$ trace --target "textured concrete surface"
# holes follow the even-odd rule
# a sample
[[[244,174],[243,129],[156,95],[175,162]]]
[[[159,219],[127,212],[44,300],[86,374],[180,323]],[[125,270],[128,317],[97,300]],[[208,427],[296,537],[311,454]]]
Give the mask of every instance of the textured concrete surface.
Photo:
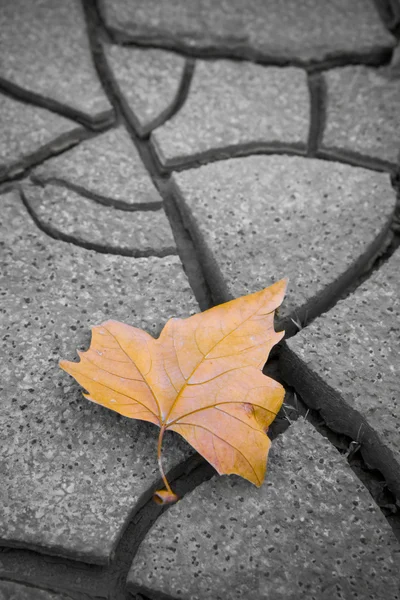
[[[113,110],[103,90],[92,62],[82,6],[79,0],[64,0],[58,3],[51,0],[37,0],[31,2],[24,0],[3,0],[0,15],[0,45],[1,49],[0,68],[0,77],[19,88],[63,105],[80,114],[87,123],[100,126],[113,120]]]
[[[341,53],[369,54],[372,50],[394,47],[394,38],[384,29],[372,0],[338,0],[333,3],[328,0],[249,0],[244,10],[241,0],[215,3],[210,0],[184,0],[159,2],[155,0],[102,0],[100,6],[107,25],[120,40],[130,40],[200,50],[205,49],[229,52],[252,57],[291,59],[299,62],[324,60]]]
[[[288,341],[289,350],[284,353],[283,365],[285,376],[299,391],[306,402],[321,409],[326,419],[336,431],[345,433],[361,443],[363,453],[370,464],[382,471],[394,491],[400,495],[400,405],[399,378],[400,335],[400,251],[398,250],[381,269],[351,295],[322,316],[294,338]]]
[[[142,162],[137,150],[125,129],[118,127],[86,141],[69,151],[59,156],[53,157],[34,171],[34,177],[43,182],[55,179],[67,182],[115,205],[124,208],[144,206],[149,207],[154,207],[161,202],[161,198]]]
[[[4,179],[15,175],[37,161],[46,158],[51,152],[56,152],[68,147],[79,140],[83,134],[83,128],[72,121],[42,108],[33,106],[24,102],[18,101],[6,95],[0,93],[0,181]]]
[[[280,600],[310,598],[327,599],[386,598],[397,599],[400,581],[398,576],[400,547],[383,516],[339,452],[307,422],[299,420],[272,444],[265,483],[258,489],[244,480],[234,476],[216,477],[202,485],[161,516],[141,545],[132,565],[128,580],[133,591],[141,591],[150,598],[159,598],[158,592],[177,598],[189,598],[193,600],[229,600],[246,598]]]
[[[29,185],[23,186],[23,193],[30,208],[42,226],[55,236],[63,236],[78,245],[88,246],[94,249],[134,256],[139,255],[159,255],[177,254],[175,243],[170,224],[163,210],[127,212],[111,206],[102,206],[95,201],[66,188],[49,184],[44,187]]]
[[[128,516],[142,495],[158,477],[156,454],[157,429],[149,424],[128,420],[85,400],[78,385],[57,366],[61,358],[74,359],[77,349],[88,348],[91,327],[110,318],[132,324],[157,335],[170,315],[184,316],[196,311],[196,303],[177,257],[137,259],[100,254],[51,239],[36,228],[16,194],[10,193],[1,198],[2,238],[4,243],[1,287],[3,291],[1,323],[2,380],[1,385],[2,411],[0,515],[0,538],[3,544],[18,544],[96,562],[108,561]],[[187,457],[187,445],[175,436],[168,436],[163,456],[168,468]]]
[[[219,60],[197,62],[188,98],[181,110],[170,120],[154,131],[151,138],[161,163],[168,166],[183,161],[188,157],[206,152],[213,152],[231,145],[246,144],[294,144],[305,147],[308,135],[310,109],[306,73],[300,69],[290,68],[265,67],[249,63]]]
[[[280,312],[282,319],[295,314],[306,321],[337,293],[341,278],[349,271],[351,282],[355,275],[376,253],[373,247],[374,241],[385,229],[395,206],[395,197],[388,175],[346,165],[299,157],[279,156],[255,156],[218,162],[173,175],[183,213],[193,232],[215,292],[219,300],[243,295],[260,289],[284,277],[289,277],[288,291]]]
[[[345,68],[334,69],[324,74],[327,91],[327,109],[326,124],[323,136],[322,147],[329,149],[342,149],[394,163],[399,161],[400,145],[398,133],[400,126],[399,106],[400,102],[400,77],[393,77],[393,71],[387,68],[372,69],[361,66],[350,66]]]
[[[42,590],[28,586],[22,585],[14,582],[0,581],[0,600],[72,600],[68,596]]]
[[[167,114],[174,102],[181,82],[185,63],[184,58],[174,53],[155,49],[145,49],[119,46],[115,45],[105,45],[104,48],[107,61],[122,95],[126,112],[129,114],[131,121],[140,135],[146,134],[159,124]]]

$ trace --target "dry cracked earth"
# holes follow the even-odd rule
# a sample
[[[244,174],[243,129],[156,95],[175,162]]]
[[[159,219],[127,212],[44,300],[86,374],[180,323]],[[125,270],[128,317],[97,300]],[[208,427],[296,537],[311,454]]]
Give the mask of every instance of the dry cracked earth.
[[[248,0],[164,0],[62,0],[2,0],[0,11],[1,372],[0,600],[126,600],[131,599],[250,600],[394,600],[400,598],[400,214],[399,206],[400,94],[400,5],[397,0]],[[91,326],[111,318],[138,326],[157,336],[169,316],[185,316],[269,285],[286,276],[290,286],[276,325],[287,331],[264,371],[285,385],[285,403],[271,430],[273,441],[266,480],[261,489],[236,476],[219,476],[177,435],[166,436],[164,453],[171,483],[182,499],[168,510],[152,502],[153,491],[160,485],[156,457],[157,430],[149,424],[129,420],[84,400],[78,385],[57,367],[60,358],[76,359],[76,348],[88,348]]]

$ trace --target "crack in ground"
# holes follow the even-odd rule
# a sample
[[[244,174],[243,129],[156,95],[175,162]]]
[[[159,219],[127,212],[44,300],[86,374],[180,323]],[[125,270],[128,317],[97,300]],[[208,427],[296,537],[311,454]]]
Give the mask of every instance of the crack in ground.
[[[14,180],[18,180],[25,176],[35,167],[52,157],[57,156],[67,151],[81,142],[91,137],[86,130],[77,128],[78,129],[62,134],[33,152],[23,156],[10,165],[0,165],[0,182],[9,182]]]
[[[61,178],[50,176],[36,175],[34,172],[31,177],[31,181],[42,188],[49,184],[68,189],[81,195],[103,206],[110,206],[122,211],[131,212],[155,212],[163,208],[163,203],[161,198],[159,202],[137,202],[132,205],[120,200],[116,200],[111,197],[98,194],[81,186]]]
[[[327,438],[330,442],[347,460],[350,467],[362,484],[367,488],[373,499],[385,517],[396,537],[400,542],[400,501],[391,490],[385,477],[380,470],[369,466],[362,456],[362,445],[359,441],[358,436],[353,437],[336,430],[329,425],[320,411],[307,404],[297,390],[295,385],[289,384],[281,368],[280,351],[264,368],[263,373],[275,379],[285,387],[285,392],[284,404],[270,428],[269,435],[273,441],[285,431],[300,417],[306,418],[320,434]],[[280,349],[285,346],[284,342]]]
[[[118,120],[123,123],[164,203],[164,207],[175,239],[178,254],[190,284],[201,310],[208,308],[212,305],[211,298],[206,277],[196,253],[194,245],[187,230],[182,226],[182,222],[176,209],[165,177],[159,171],[152,154],[148,136],[144,138],[139,136],[131,116],[131,109],[127,110],[125,101],[116,83],[112,72],[106,60],[101,38],[105,36],[95,2],[84,2],[84,6],[90,43],[94,64],[105,92],[116,111]],[[181,106],[188,92],[192,73],[186,73],[186,84],[183,77],[180,91],[182,95],[181,99],[176,100],[175,107]]]
[[[164,33],[163,31],[139,33],[134,36],[116,28],[106,26],[104,19],[101,15],[99,20],[114,44],[142,48],[157,48],[174,52],[179,55],[185,57],[204,60],[211,60],[226,59],[234,61],[251,62],[265,66],[291,66],[303,68],[308,72],[316,72],[328,69],[350,65],[382,66],[390,62],[393,50],[387,47],[379,47],[363,52],[335,52],[325,59],[321,60],[316,59],[304,60],[296,58],[290,58],[279,54],[273,55],[253,49],[246,44],[241,44],[234,41],[231,45],[228,41],[223,48],[214,44],[209,44],[201,48],[195,48],[188,42],[182,42],[175,37]],[[101,0],[96,0],[97,10],[102,15]]]
[[[299,307],[286,317],[277,319],[277,328],[286,330],[286,340],[296,334],[298,330],[334,306],[343,296],[350,287],[365,273],[370,274],[376,261],[384,252],[388,253],[392,237],[391,229],[396,216],[392,216],[371,244],[365,251],[348,269],[305,304]],[[177,185],[172,180],[171,185],[184,225],[189,231],[202,262],[214,303],[219,304],[233,299],[219,265],[202,232],[198,226]]]
[[[168,247],[161,250],[150,249],[146,250],[141,250],[132,248],[114,247],[105,244],[98,244],[94,242],[87,242],[83,240],[78,240],[72,235],[63,232],[57,229],[48,223],[43,222],[32,207],[23,189],[20,187],[19,192],[24,205],[29,215],[37,227],[48,236],[56,240],[62,241],[82,248],[104,254],[108,254],[124,256],[136,258],[146,258],[151,256],[161,258],[172,255],[177,255],[177,250],[173,247]]]
[[[102,130],[113,123],[115,117],[113,108],[107,111],[102,112],[98,116],[94,118],[87,114],[62,103],[58,101],[25,89],[1,77],[0,78],[0,91],[4,94],[16,100],[22,101],[33,106],[46,109],[56,114],[74,121],[94,131]]]
[[[86,598],[107,598],[114,600],[124,600],[128,598],[126,588],[126,576],[138,547],[153,523],[166,509],[155,504],[150,499],[140,508],[136,505],[116,548],[114,557],[107,568],[44,555],[28,550],[0,549],[0,563],[9,561],[5,577],[20,582],[23,573],[24,579],[32,566],[36,568],[45,587],[69,594],[73,599]],[[148,138],[141,140],[132,120],[124,110],[122,94],[116,94],[105,67],[105,59],[100,46],[98,35],[105,32],[99,30],[101,23],[96,4],[85,2],[85,10],[94,61],[102,84],[117,114],[117,122],[124,122],[141,157],[165,203],[167,215],[174,224],[173,229],[181,259],[202,310],[209,307],[212,302],[207,280],[212,283],[209,269],[203,270],[199,260],[183,214],[179,214],[176,204],[177,199],[170,183],[163,175],[154,159]],[[376,52],[359,55],[340,55],[321,63],[296,64],[285,59],[251,56],[250,61],[263,63],[302,66],[309,72],[317,72],[333,66],[344,66],[350,64],[366,64],[377,65],[386,64],[390,59],[392,51],[377,48]],[[191,460],[198,461],[197,465],[182,471],[182,464],[177,468],[182,474],[168,474],[169,479],[181,497],[214,475],[214,469],[198,456]],[[169,119],[178,111],[186,100],[192,74],[191,67],[194,63],[193,58],[228,58],[236,60],[249,60],[244,56],[226,56],[211,54],[212,48],[199,52],[183,44],[180,49],[167,47],[189,57],[174,107],[170,107]],[[310,153],[315,151],[318,132],[322,127],[323,119],[315,107],[318,106],[318,86],[314,87],[319,78],[312,76],[310,80],[310,90],[314,96],[313,104],[314,118],[311,122],[308,147]],[[135,44],[162,48],[165,41],[150,40],[149,44],[140,42]],[[272,435],[280,435],[278,418],[275,427],[271,427]],[[284,408],[287,412],[290,401],[285,399]],[[374,163],[374,170],[387,170]],[[71,589],[71,573],[76,575]],[[353,440],[348,438],[347,452]],[[279,148],[273,148],[273,153],[280,153]],[[313,412],[309,411],[307,416],[313,419]],[[243,48],[235,49],[243,53]],[[30,211],[25,199],[25,207]],[[358,450],[352,453],[354,458]]]
[[[326,88],[325,81],[322,75],[318,73],[311,74],[308,74],[308,85],[310,101],[310,124],[308,141],[307,146],[307,156],[311,157],[315,157],[321,142],[326,120]]]
[[[126,590],[126,578],[134,556],[141,542],[158,517],[170,508],[167,506],[160,506],[154,502],[153,497],[155,490],[163,486],[162,479],[157,479],[142,496],[133,508],[121,532],[109,564],[104,566],[46,554],[43,549],[35,550],[24,548],[0,547],[0,558],[1,578],[55,592],[68,594],[72,600],[90,599],[115,600],[125,600],[129,597]],[[180,499],[214,475],[216,471],[201,457],[196,453],[169,471],[167,477]]]

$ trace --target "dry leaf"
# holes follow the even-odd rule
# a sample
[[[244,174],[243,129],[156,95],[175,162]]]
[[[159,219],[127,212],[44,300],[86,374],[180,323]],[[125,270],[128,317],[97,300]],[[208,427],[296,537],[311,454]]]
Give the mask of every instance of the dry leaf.
[[[266,434],[266,430],[275,417],[283,401],[284,389],[279,383],[261,373],[271,349],[283,336],[284,332],[274,332],[274,310],[282,303],[287,282],[283,280],[259,292],[231,301],[185,319],[169,319],[157,340],[141,329],[112,321],[93,327],[91,345],[87,352],[79,353],[80,363],[61,361],[59,365],[87,390],[86,398],[130,418],[145,420],[160,426],[158,449],[159,466],[166,488],[157,493],[158,501],[165,503],[177,500],[166,479],[161,464],[161,446],[164,432],[168,429],[179,433],[221,474],[236,473],[260,487],[264,478],[270,441]]]

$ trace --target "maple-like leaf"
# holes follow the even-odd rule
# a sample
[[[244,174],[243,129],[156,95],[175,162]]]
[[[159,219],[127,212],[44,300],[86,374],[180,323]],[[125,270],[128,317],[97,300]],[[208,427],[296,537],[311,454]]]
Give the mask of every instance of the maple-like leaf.
[[[108,321],[92,328],[91,347],[84,353],[79,352],[80,362],[61,361],[59,365],[87,390],[86,398],[130,418],[148,421],[160,427],[158,446],[159,467],[167,489],[156,492],[160,502],[169,502],[177,500],[167,481],[161,465],[161,447],[164,431],[171,430],[178,432],[221,474],[238,474],[260,487],[264,478],[270,442],[266,430],[280,409],[284,395],[284,388],[277,382],[261,373],[271,349],[283,336],[285,332],[274,332],[274,311],[282,303],[287,283],[283,280],[259,292],[236,299],[185,319],[172,318],[167,322],[158,339],[140,329],[114,321]]]

